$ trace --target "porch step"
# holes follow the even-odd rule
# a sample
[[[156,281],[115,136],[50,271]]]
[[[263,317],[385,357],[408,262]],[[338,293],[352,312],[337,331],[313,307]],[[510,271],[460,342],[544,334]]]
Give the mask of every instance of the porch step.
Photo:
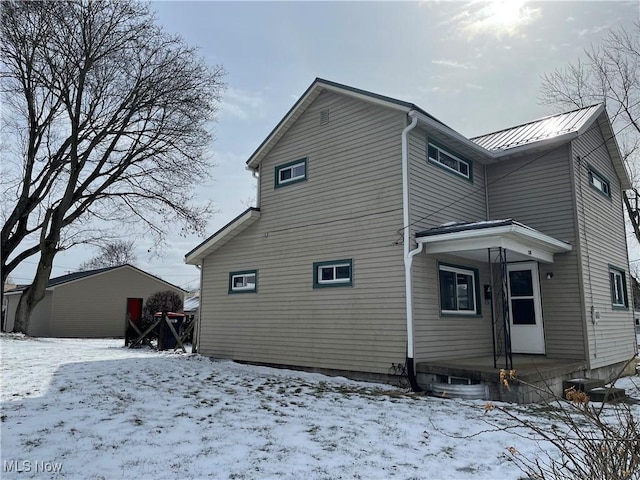
[[[620,400],[625,398],[626,394],[624,389],[618,388],[597,387],[590,390],[586,393],[589,395],[590,401],[595,402],[610,402]]]
[[[563,382],[563,392],[565,392],[569,389],[573,387],[577,391],[587,392],[592,389],[599,387],[604,387],[605,383],[604,381],[599,379],[583,378],[578,378],[569,380]]]
[[[568,380],[563,382],[563,392],[566,399],[566,391],[573,388],[577,391],[585,392],[589,396],[589,400],[593,402],[610,402],[620,400],[626,397],[625,390],[620,388],[610,388],[605,386],[605,382],[599,379],[581,378]]]

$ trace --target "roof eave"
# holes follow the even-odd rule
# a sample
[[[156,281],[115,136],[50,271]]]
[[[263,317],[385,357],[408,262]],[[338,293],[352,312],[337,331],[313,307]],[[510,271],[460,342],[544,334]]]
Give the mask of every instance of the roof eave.
[[[415,107],[414,105],[391,98],[332,82],[324,79],[316,78],[294,105],[290,109],[249,158],[246,163],[249,168],[255,169],[260,162],[268,153],[275,144],[286,132],[293,123],[306,109],[319,94],[324,90],[343,94],[378,105],[404,112],[408,112]]]
[[[493,158],[497,160],[509,156],[521,154],[533,149],[541,149],[559,145],[565,142],[568,142],[578,137],[578,132],[574,131],[557,136],[524,144],[519,146],[492,151]]]
[[[424,244],[426,253],[443,253],[464,250],[476,250],[506,245],[502,240],[509,240],[509,248],[517,249],[522,253],[547,263],[552,262],[553,254],[572,251],[571,245],[530,228],[516,224],[508,225],[467,230],[420,237],[416,237],[416,242]]]
[[[192,265],[201,265],[204,258],[215,251],[232,238],[243,231],[260,218],[260,210],[256,208],[249,208],[242,213],[203,242],[185,255],[185,263]]]
[[[616,139],[609,117],[603,109],[597,120],[603,135],[607,149],[614,165],[614,168],[619,178],[622,190],[628,190],[632,188],[632,184]]]
[[[425,125],[438,131],[450,137],[463,144],[478,154],[482,156],[485,160],[489,160],[493,159],[493,153],[490,151],[470,140],[451,128],[425,115],[419,111],[414,109],[412,114],[415,114],[419,121]]]

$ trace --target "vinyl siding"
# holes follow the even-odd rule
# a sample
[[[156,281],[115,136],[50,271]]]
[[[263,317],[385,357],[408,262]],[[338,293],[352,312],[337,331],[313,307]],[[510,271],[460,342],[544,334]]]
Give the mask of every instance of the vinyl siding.
[[[50,336],[50,323],[49,321],[51,312],[52,298],[53,295],[51,291],[47,291],[42,301],[37,304],[32,313],[28,329],[28,334],[32,336]],[[17,308],[21,295],[19,294],[5,296],[8,301],[7,306],[5,331],[12,332],[15,325],[15,319]]]
[[[4,331],[8,332],[12,332],[14,328],[15,322],[15,317],[18,304],[21,295],[17,294],[11,295],[4,295],[7,302],[6,307],[6,313]]]
[[[630,280],[623,212],[623,201],[619,181],[604,145],[604,139],[596,123],[587,132],[573,142],[575,180],[577,187],[577,208],[582,258],[582,269],[584,273],[585,311],[589,313],[586,323],[588,334],[591,369],[630,359],[634,353],[634,342],[633,311],[632,307],[627,310],[616,310],[612,308],[609,274],[609,263],[625,270],[627,282],[626,287],[630,305],[632,305]],[[611,199],[604,196],[589,183],[588,164],[609,179],[611,190]],[[591,320],[590,313],[592,304],[595,311],[599,312],[600,318],[595,326]]]
[[[50,335],[57,337],[84,337],[89,338],[112,337],[124,337],[127,302],[127,298],[142,298],[144,303],[149,296],[159,291],[174,290],[182,297],[184,292],[141,272],[128,267],[123,267],[58,286],[54,290],[53,305],[51,311],[52,318]]]
[[[519,158],[509,159],[487,167],[487,177],[489,185],[489,210],[491,219],[513,219],[574,246],[571,252],[554,255],[554,264],[540,264],[540,285],[547,354],[557,358],[580,359],[585,358],[584,339],[584,314],[578,262],[577,240],[575,232],[575,207],[569,160],[570,156],[570,144],[546,151],[533,153]],[[549,280],[545,277],[548,272],[553,272],[553,278]]]
[[[48,337],[52,336],[51,319],[54,291],[46,291],[43,299],[36,305],[31,314],[28,330],[29,335],[37,337]]]
[[[420,254],[414,257],[414,317],[416,362],[454,358],[465,358],[492,354],[491,310],[489,305],[485,304],[482,293],[482,285],[490,283],[488,264],[454,256],[437,256]],[[479,286],[478,299],[481,306],[482,316],[448,315],[441,315],[440,311],[438,262],[453,264],[465,268],[475,268],[479,270]]]
[[[252,362],[388,374],[392,362],[403,362],[406,350],[402,245],[396,244],[402,227],[402,190],[400,134],[404,125],[404,114],[333,93],[322,92],[264,159],[260,168],[261,218],[240,235],[203,260],[200,352],[205,355]],[[353,287],[313,288],[313,262],[353,259]],[[274,167],[307,157],[307,181],[274,189]],[[257,293],[228,294],[228,273],[243,270],[258,270]],[[320,111],[329,108],[331,122],[320,126]]]
[[[480,286],[489,283],[489,265],[454,256],[437,256],[421,254],[414,257],[413,270],[414,325],[416,361],[479,356],[492,353],[491,321],[490,309],[481,298],[483,317],[449,316],[440,316],[438,261],[480,269]],[[412,226],[412,236],[416,232],[441,225],[447,222],[468,222],[486,219],[486,201],[484,185],[484,165],[473,158],[461,156],[473,163],[472,182],[427,160],[428,131],[422,128],[415,128],[409,136],[410,206],[410,215]],[[459,156],[459,152],[449,147],[445,142],[439,141],[440,146]]]
[[[422,128],[417,128],[411,131],[409,139],[410,177],[410,194],[411,202],[410,211],[412,227],[412,233],[441,225],[447,222],[470,222],[486,219],[486,201],[484,185],[484,165],[467,156],[462,156],[473,163],[473,182],[453,172],[450,172],[427,160],[427,140],[429,136],[429,132]],[[449,148],[444,142],[438,141],[443,147]],[[461,155],[453,149],[450,149],[450,153]]]

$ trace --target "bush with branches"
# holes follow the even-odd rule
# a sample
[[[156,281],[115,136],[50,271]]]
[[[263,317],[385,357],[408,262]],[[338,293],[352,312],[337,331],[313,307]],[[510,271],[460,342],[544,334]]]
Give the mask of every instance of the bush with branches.
[[[586,393],[572,388],[565,391],[565,398],[552,395],[550,400],[541,406],[551,426],[526,416],[519,410],[504,404],[486,403],[484,413],[491,417],[497,412],[507,419],[509,426],[505,427],[493,417],[487,418],[487,422],[498,430],[521,431],[523,427],[540,445],[540,455],[533,458],[520,452],[514,447],[508,447],[509,456],[525,475],[527,480],[558,480],[562,479],[589,480],[640,480],[640,424],[637,417],[638,409],[626,402],[592,403]],[[511,381],[517,380],[517,374],[513,371],[501,373],[501,380],[506,389]],[[552,394],[550,387],[544,387],[545,394]],[[631,360],[625,367],[636,360]]]
[[[160,291],[155,293],[148,298],[143,308],[143,317],[147,320],[153,319],[154,315],[159,312],[178,312],[182,310],[183,306],[183,301],[181,296],[176,292],[172,290],[166,290],[164,291]]]

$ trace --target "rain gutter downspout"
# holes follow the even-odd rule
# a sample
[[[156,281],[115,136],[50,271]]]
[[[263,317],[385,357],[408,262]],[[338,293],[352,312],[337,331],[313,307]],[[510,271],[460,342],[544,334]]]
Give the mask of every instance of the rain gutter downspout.
[[[408,133],[416,127],[418,120],[418,112],[412,110],[407,113],[412,119],[411,123],[402,131],[402,165],[403,187],[403,250],[404,256],[405,278],[406,315],[407,327],[407,348],[406,369],[408,378],[413,391],[422,391],[417,382],[415,373],[414,350],[414,335],[412,293],[412,281],[411,270],[413,257],[422,251],[424,244],[419,244],[415,250],[410,251],[411,235],[410,231],[409,174]]]
[[[257,193],[256,197],[255,204],[257,208],[260,208],[261,192],[260,183],[259,166],[257,167],[246,167],[246,170],[250,171],[252,175],[252,176],[257,182]]]

